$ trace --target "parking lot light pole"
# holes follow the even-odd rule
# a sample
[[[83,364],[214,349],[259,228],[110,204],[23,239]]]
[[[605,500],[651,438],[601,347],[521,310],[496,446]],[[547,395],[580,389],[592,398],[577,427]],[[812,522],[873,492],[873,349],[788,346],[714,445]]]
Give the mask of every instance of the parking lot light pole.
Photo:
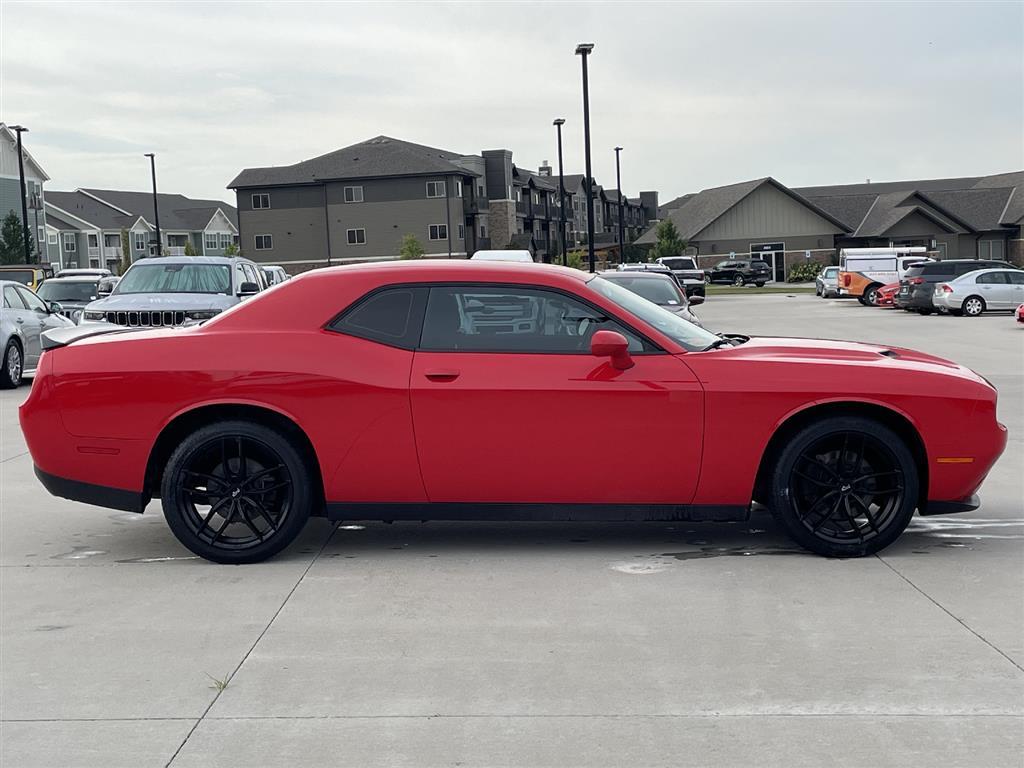
[[[144,153],[146,157],[150,158],[153,196],[154,214],[154,221],[157,244],[156,256],[162,256],[162,243],[158,209],[157,186],[155,168],[155,153]]]
[[[10,128],[16,133],[17,139],[18,166],[19,170],[22,216],[25,262],[27,265],[32,263],[30,243],[29,241],[30,235],[27,212],[27,190],[25,178],[22,137],[22,133],[28,132],[28,129],[16,124]]]
[[[560,242],[562,251],[563,265],[568,266],[566,234],[565,194],[561,127],[566,121],[561,118],[553,120],[553,125],[556,126],[557,134],[559,173],[560,218]]]
[[[618,146],[614,148],[616,159],[617,191],[618,191],[618,213],[619,253],[620,263],[625,263],[625,254],[623,206],[623,194],[621,182],[620,161],[620,153],[623,148]]]
[[[594,43],[579,43],[574,52],[581,57],[582,65],[582,76],[584,123],[585,162],[587,204],[588,248],[589,271],[592,273],[596,271],[596,266],[594,240],[595,235],[594,224],[593,180],[592,175],[590,133],[589,103],[588,58],[594,47]]]

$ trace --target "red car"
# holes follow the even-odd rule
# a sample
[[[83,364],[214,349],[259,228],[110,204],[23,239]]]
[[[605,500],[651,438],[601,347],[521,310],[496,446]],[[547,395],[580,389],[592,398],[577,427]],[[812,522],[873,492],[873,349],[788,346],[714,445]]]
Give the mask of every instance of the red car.
[[[1015,315],[1017,322],[1024,323],[1024,304],[1020,304],[1015,311]]]
[[[879,307],[894,307],[894,299],[900,288],[900,282],[885,285],[876,291],[876,298],[874,306]]]
[[[597,276],[562,267],[495,262],[426,261],[349,266],[311,271],[193,327],[142,330],[86,325],[48,333],[43,361],[19,416],[38,476],[53,495],[140,513],[157,496],[170,527],[185,546],[209,560],[234,563],[260,561],[289,545],[311,515],[338,520],[745,520],[753,500],[766,504],[792,538],[817,554],[847,557],[877,552],[897,538],[915,512],[938,514],[977,509],[976,491],[1005,446],[1006,430],[996,419],[996,390],[980,376],[956,364],[911,350],[848,342],[715,335]]]

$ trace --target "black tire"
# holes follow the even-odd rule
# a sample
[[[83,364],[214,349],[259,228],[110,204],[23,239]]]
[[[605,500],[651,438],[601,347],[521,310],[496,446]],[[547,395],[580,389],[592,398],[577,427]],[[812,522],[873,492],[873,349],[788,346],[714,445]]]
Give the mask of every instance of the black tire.
[[[858,302],[862,304],[864,306],[869,306],[866,299],[864,295],[862,295],[857,297]]]
[[[979,316],[986,311],[986,305],[984,299],[979,296],[973,295],[965,299],[962,305],[962,312],[965,317],[975,317]]]
[[[878,298],[877,293],[880,286],[876,285],[870,285],[864,294],[864,303],[868,306],[878,307]]]
[[[755,282],[755,287],[759,288],[763,288],[765,285],[765,283],[763,282]]]
[[[301,452],[289,438],[275,430],[253,422],[234,420],[214,423],[192,433],[174,450],[165,468],[161,490],[161,498],[167,523],[178,540],[193,553],[214,562],[238,564],[260,562],[280,552],[296,538],[309,518],[313,501],[311,472]]]
[[[746,281],[742,275],[735,275],[733,279],[733,284],[738,287],[744,286]]]
[[[0,370],[0,389],[12,389],[18,387],[21,383],[24,364],[21,347],[12,337],[5,349]]]
[[[920,315],[924,316],[928,316],[932,314],[934,310],[921,308],[917,310]]]
[[[910,450],[896,433],[874,419],[852,416],[825,418],[802,429],[787,442],[772,470],[770,508],[775,519],[798,544],[818,554],[830,557],[857,557],[876,553],[892,543],[908,525],[918,504],[918,469]]]

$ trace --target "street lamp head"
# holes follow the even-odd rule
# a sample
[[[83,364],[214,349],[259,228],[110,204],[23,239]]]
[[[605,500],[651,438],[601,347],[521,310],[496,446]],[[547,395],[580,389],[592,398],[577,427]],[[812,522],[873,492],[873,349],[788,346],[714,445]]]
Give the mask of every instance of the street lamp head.
[[[615,146],[614,151],[618,153],[618,152],[622,151],[623,147],[619,146]]]
[[[561,118],[558,118],[554,120],[552,124],[556,126],[560,126],[564,124],[565,120]]]
[[[30,130],[20,125],[12,125],[14,126],[9,126],[10,130],[11,130],[17,133],[28,132]]]
[[[581,43],[577,45],[575,50],[575,54],[580,55],[587,55],[591,53],[594,47],[594,43]]]
[[[144,153],[144,156],[151,158],[154,158],[156,154],[152,153]]]

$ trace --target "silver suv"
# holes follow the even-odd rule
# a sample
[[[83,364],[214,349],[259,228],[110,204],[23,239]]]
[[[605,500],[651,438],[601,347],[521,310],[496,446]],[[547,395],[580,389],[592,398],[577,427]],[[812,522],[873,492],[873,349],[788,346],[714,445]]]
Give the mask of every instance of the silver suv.
[[[178,326],[211,318],[224,310],[261,291],[266,285],[260,268],[250,260],[239,257],[198,257],[162,257],[142,259],[132,264],[109,297],[89,303],[83,311],[82,323],[105,322],[134,327]]]

